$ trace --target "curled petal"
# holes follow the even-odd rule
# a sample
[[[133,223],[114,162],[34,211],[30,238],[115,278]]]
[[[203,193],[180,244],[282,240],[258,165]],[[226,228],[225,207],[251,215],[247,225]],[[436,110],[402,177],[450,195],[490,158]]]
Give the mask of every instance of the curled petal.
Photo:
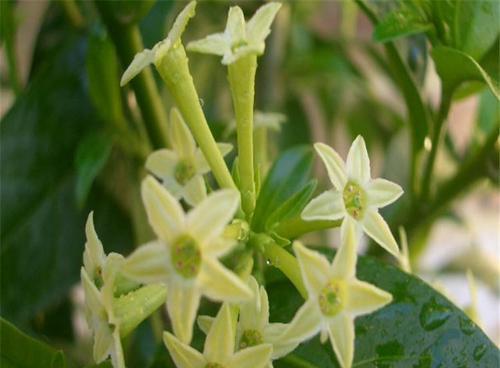
[[[134,58],[122,76],[120,83],[120,86],[124,86],[145,68],[150,64],[154,62],[155,56],[155,51],[148,49],[146,49],[141,52],[135,55]]]
[[[179,41],[181,36],[185,29],[190,19],[195,16],[196,1],[192,1],[186,5],[176,18],[172,27],[166,38],[170,41],[171,45],[175,45],[175,43]]]
[[[324,220],[338,220],[345,216],[345,210],[341,192],[336,191],[325,191],[317,197],[312,200],[307,204],[302,213],[301,216],[305,221]]]
[[[396,257],[399,257],[399,249],[397,244],[391,232],[389,227],[381,215],[376,211],[369,208],[366,212],[362,221],[363,228],[366,233],[381,246],[386,250]]]
[[[366,188],[368,205],[378,208],[383,207],[397,200],[403,193],[402,188],[397,184],[390,181],[383,179],[379,178],[373,180],[369,182]]]
[[[339,191],[343,191],[345,185],[347,181],[346,175],[346,171],[344,162],[337,152],[327,145],[322,143],[317,143],[313,145],[322,160],[327,170],[330,180],[335,188]]]
[[[367,183],[370,179],[370,162],[365,142],[362,136],[358,136],[352,144],[348,154],[346,165],[347,169],[347,174],[350,179],[352,179],[359,184],[363,184]]]
[[[271,2],[259,8],[248,22],[246,28],[247,38],[252,41],[257,42],[263,42],[268,35],[271,31],[270,27],[277,13],[281,7],[281,4],[276,2]]]

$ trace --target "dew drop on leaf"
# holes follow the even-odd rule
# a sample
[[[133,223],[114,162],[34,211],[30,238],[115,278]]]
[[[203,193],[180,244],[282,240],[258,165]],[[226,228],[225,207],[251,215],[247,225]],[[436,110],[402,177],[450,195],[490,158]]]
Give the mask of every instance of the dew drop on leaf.
[[[451,315],[451,311],[448,307],[440,305],[433,299],[424,304],[421,310],[419,318],[421,326],[428,331],[433,330],[439,327],[445,323]]]

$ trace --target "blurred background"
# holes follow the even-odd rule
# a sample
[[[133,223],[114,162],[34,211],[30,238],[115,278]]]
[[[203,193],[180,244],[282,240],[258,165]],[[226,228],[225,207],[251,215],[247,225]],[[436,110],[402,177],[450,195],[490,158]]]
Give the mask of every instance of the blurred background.
[[[83,223],[89,211],[94,209],[97,229],[108,252],[114,250],[128,254],[144,235],[138,224],[141,212],[137,191],[145,151],[152,148],[136,147],[133,135],[144,135],[141,112],[133,89],[117,86],[123,69],[123,53],[107,32],[100,10],[91,1],[1,0],[0,100],[1,224],[1,315],[26,331],[30,331],[71,352],[76,360],[85,361],[90,342],[81,310],[82,296],[77,284],[84,242]],[[398,225],[404,225],[408,233],[412,270],[461,307],[470,307],[475,292],[465,273],[470,270],[476,283],[478,320],[492,340],[500,344],[499,265],[500,196],[498,190],[498,161],[457,192],[438,213],[428,213],[429,221],[402,221],[401,211],[409,206],[410,133],[407,106],[383,44],[373,41],[373,24],[353,1],[285,1],[266,43],[266,54],[259,59],[256,93],[256,109],[265,113],[282,113],[287,120],[268,134],[273,157],[284,148],[321,141],[330,144],[345,158],[353,138],[362,133],[370,153],[373,177],[383,177],[401,184],[406,193],[401,200],[384,211],[399,242]],[[442,183],[454,175],[491,129],[497,129],[499,118],[498,99],[484,86],[455,100],[448,115],[445,139],[438,154],[432,183]],[[225,69],[217,57],[190,53],[190,68],[207,117],[217,140],[235,141],[234,133],[228,128],[234,117]],[[394,43],[430,111],[436,111],[440,102],[441,83],[429,52],[429,42],[423,34],[398,39]],[[136,21],[134,12],[141,13],[137,24],[145,47],[151,47],[164,37],[184,1],[156,1],[144,10],[132,0],[123,7],[123,24]],[[257,1],[201,1],[183,37],[184,43],[224,29],[228,6],[239,4],[248,18],[263,2]],[[337,230],[306,236],[310,244],[338,244]],[[156,72],[152,73],[164,113],[174,105]],[[320,178],[320,191],[330,187],[322,165],[317,161],[315,177]],[[396,1],[372,4],[383,15],[393,10]],[[122,126],[129,128],[127,135],[118,133]],[[366,243],[363,251],[376,255]],[[428,136],[424,148],[430,150]]]

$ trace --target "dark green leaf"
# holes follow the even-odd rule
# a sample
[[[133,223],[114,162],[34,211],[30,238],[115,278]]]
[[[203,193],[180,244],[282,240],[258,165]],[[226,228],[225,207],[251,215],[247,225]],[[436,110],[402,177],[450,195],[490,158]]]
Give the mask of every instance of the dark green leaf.
[[[285,201],[290,197],[302,189],[309,179],[312,167],[313,157],[312,150],[308,147],[300,146],[288,150],[281,154],[269,172],[263,184],[258,197],[253,218],[252,227],[253,231],[263,231],[267,220],[272,213]]]
[[[374,40],[380,42],[385,42],[393,40],[397,38],[412,35],[429,31],[433,28],[433,24],[412,8],[407,7],[401,10],[389,13],[375,28],[373,35]]]
[[[76,168],[77,172],[76,191],[76,195],[77,203],[80,208],[84,205],[93,183],[95,179],[106,163],[111,152],[112,146],[112,138],[105,134],[92,133],[83,139],[79,145],[76,154]]]
[[[0,317],[0,365],[5,368],[31,368],[35,367],[58,368],[66,368],[66,361],[63,352],[56,350],[41,342],[34,339],[20,331],[13,325]]]
[[[375,259],[367,257],[359,257],[357,268],[357,277],[391,293],[394,302],[379,311],[356,319],[356,337],[355,354],[353,367],[496,367],[500,362],[498,349],[478,327],[459,309],[455,305],[417,277],[407,274],[392,266]],[[265,287],[269,293],[271,321],[289,322],[303,301],[293,286],[286,280],[277,281],[276,270],[270,275],[275,280]],[[311,363],[313,367],[339,367],[329,343],[322,345],[317,337],[300,345],[290,356],[275,362],[274,367],[301,367],[290,363],[297,359]],[[331,249],[322,248],[331,259],[333,253]]]

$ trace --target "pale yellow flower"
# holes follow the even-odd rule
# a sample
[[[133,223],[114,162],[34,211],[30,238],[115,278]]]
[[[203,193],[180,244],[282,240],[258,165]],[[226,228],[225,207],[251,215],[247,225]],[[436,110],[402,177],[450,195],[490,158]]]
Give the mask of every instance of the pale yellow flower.
[[[227,303],[224,303],[220,309],[208,332],[204,346],[203,354],[199,352],[190,346],[184,343],[168,332],[164,332],[164,342],[174,362],[178,368],[264,368],[270,359],[273,347],[269,344],[262,344],[250,347],[234,352],[235,348],[235,337],[230,309]]]
[[[321,143],[316,143],[314,147],[325,165],[331,182],[335,190],[328,190],[312,200],[303,210],[302,215],[303,220],[336,220],[350,218],[357,222],[357,228],[361,229],[375,241],[390,253],[398,257],[399,251],[398,246],[386,222],[378,212],[378,208],[383,207],[395,201],[402,195],[403,191],[399,185],[381,178],[371,179],[370,163],[364,140],[360,135],[353,142],[349,151],[346,164],[341,158],[331,147]]]
[[[329,338],[340,365],[344,368],[350,368],[353,360],[355,336],[354,327],[354,319],[358,316],[370,313],[381,308],[391,302],[392,296],[388,293],[368,283],[355,279],[356,258],[356,239],[352,220],[347,219],[348,224],[343,228],[344,234],[342,235],[343,243],[331,265],[325,257],[314,251],[308,249],[298,242],[294,243],[293,247],[300,267],[302,278],[308,294],[307,300],[297,312],[289,326],[280,337],[285,341],[293,341],[302,342],[320,333],[320,341],[324,342]]]

